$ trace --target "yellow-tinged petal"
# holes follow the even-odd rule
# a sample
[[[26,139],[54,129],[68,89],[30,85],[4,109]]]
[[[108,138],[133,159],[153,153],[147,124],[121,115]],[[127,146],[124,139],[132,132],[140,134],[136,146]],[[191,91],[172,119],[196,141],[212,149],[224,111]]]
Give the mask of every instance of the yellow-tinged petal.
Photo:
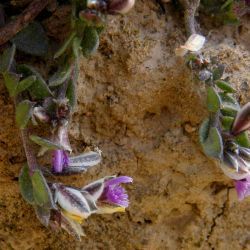
[[[62,209],[62,214],[63,212],[64,216],[69,218],[81,224],[82,224],[85,218],[83,217],[78,216],[70,213]]]
[[[109,206],[103,205],[105,206],[98,207],[97,213],[100,214],[111,214],[117,212],[125,212],[125,207],[115,207]]]

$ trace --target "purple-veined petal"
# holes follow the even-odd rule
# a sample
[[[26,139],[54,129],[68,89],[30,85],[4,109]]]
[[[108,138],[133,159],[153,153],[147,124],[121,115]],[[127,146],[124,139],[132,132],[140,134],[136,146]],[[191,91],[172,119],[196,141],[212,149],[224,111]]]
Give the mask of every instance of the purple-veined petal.
[[[117,185],[123,183],[132,183],[133,181],[134,180],[130,177],[126,176],[118,176],[120,177],[115,177],[106,181],[105,182],[105,186],[113,185]]]
[[[53,167],[53,172],[56,173],[61,173],[66,166],[68,166],[69,160],[69,159],[66,152],[63,150],[54,150],[52,159],[53,159],[52,165]]]
[[[83,154],[71,157],[69,157],[69,161],[68,165],[74,167],[89,167],[94,166],[100,163],[101,161],[101,155],[98,153],[93,151],[89,151],[91,152],[83,153]]]
[[[241,201],[245,198],[250,195],[250,176],[247,177],[247,178],[240,180],[235,181],[235,186],[239,201]]]
[[[232,132],[233,135],[237,135],[249,129],[250,127],[250,102],[246,104],[245,104],[238,112],[234,121],[231,132]]]

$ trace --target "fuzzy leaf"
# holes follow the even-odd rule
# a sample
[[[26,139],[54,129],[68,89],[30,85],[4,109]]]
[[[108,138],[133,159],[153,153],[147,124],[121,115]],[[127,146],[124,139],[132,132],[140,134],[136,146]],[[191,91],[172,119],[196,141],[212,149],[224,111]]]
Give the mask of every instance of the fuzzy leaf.
[[[221,80],[217,80],[216,82],[215,80],[215,85],[216,83],[217,87],[224,91],[228,93],[235,93],[236,91],[228,82]]]
[[[93,27],[86,27],[84,32],[84,36],[81,44],[83,53],[83,55],[87,57],[94,53],[97,49],[99,46],[99,36],[95,28]]]
[[[213,87],[208,87],[207,92],[207,106],[209,111],[212,112],[216,112],[218,111],[220,107],[221,101],[220,97],[216,91]]]
[[[234,97],[227,93],[219,93],[220,99],[221,97],[222,105],[225,103],[227,104],[228,103],[234,106],[235,106],[236,109],[239,109],[240,107],[239,103],[237,101]]]
[[[218,67],[214,69],[213,74],[213,80],[215,81],[221,78],[223,75],[225,68],[225,66],[221,64],[219,65],[218,66]]]
[[[33,189],[31,178],[30,178],[28,165],[26,164],[22,169],[19,178],[19,185],[21,194],[25,201],[26,201],[30,204],[34,204]]]
[[[71,44],[73,40],[76,35],[76,33],[74,32],[72,33],[71,33],[67,40],[66,40],[59,50],[55,53],[54,58],[55,59],[61,56],[67,49]]]
[[[73,41],[73,53],[76,59],[78,60],[80,56],[81,43],[81,39],[79,37],[75,37]]]
[[[37,218],[38,218],[42,225],[45,225],[43,226],[48,227],[51,213],[51,210],[50,209],[39,206],[35,205],[37,206],[34,206]]]
[[[71,72],[71,67],[68,65],[64,66],[64,67],[59,69],[55,74],[53,74],[49,80],[49,86],[54,87],[59,85],[66,81],[68,79],[69,79]]]
[[[46,54],[48,50],[48,39],[44,30],[41,24],[37,22],[33,22],[26,27],[17,34],[12,40],[12,42],[16,45],[17,49],[18,49],[28,54],[29,54],[37,56],[42,56]]]
[[[50,190],[45,179],[40,171],[41,170],[36,170],[33,174],[31,178],[32,183],[33,187],[33,194],[36,205],[41,206],[45,208],[52,208],[53,206],[52,195]]]
[[[229,116],[223,116],[221,121],[222,123],[223,129],[226,131],[230,131],[234,120],[234,118]]]
[[[47,85],[47,84],[38,71],[34,68],[30,66],[26,65],[23,64],[18,67],[19,71],[23,73],[27,76],[31,75],[35,75],[37,79],[36,80],[29,88],[30,93],[34,98],[39,99],[43,99],[46,97],[53,96],[53,95],[48,86]]]
[[[209,119],[205,119],[202,123],[199,130],[199,135],[200,143],[203,144],[207,138],[208,136],[209,131],[210,123]]]
[[[217,128],[213,127],[210,127],[207,139],[202,143],[202,146],[205,153],[208,156],[221,159],[223,151],[223,142],[220,134]]]
[[[19,78],[16,74],[15,74],[7,71],[3,73],[4,82],[6,87],[7,88],[9,93],[11,97],[15,96],[16,92],[16,89],[18,84]]]
[[[249,148],[250,146],[250,142],[249,137],[247,132],[244,132],[242,133],[237,136],[236,137],[235,139],[238,144],[243,147]]]
[[[70,108],[74,108],[74,107],[76,104],[76,98],[75,91],[76,93],[75,84],[74,85],[73,80],[70,80],[68,86],[66,93],[66,97],[68,98],[70,106],[72,107]]]
[[[16,46],[13,44],[11,48],[6,49],[0,57],[0,72],[2,73],[8,71],[10,71],[11,66],[14,60],[14,56],[16,51]]]
[[[36,76],[32,75],[28,77],[27,77],[18,83],[15,93],[16,95],[22,92],[31,86],[36,80],[37,79]]]
[[[19,128],[23,129],[24,128],[25,128],[28,123],[29,120],[32,114],[32,109],[33,105],[30,101],[26,100],[24,100],[17,105],[16,110],[16,122]]]
[[[40,137],[35,135],[31,135],[29,138],[35,143],[47,149],[52,150],[58,149],[62,149],[64,148],[60,145],[56,143]]]
[[[221,112],[224,116],[228,116],[235,117],[237,113],[238,109],[233,105],[228,103],[226,104],[224,103],[221,108]]]

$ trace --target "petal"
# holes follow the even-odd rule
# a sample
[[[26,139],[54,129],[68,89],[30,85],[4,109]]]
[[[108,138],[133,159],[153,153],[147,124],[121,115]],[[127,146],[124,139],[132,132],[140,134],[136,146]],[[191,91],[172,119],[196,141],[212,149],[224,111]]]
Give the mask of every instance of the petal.
[[[113,185],[117,185],[121,183],[132,183],[133,181],[134,180],[130,177],[126,176],[118,176],[120,177],[115,177],[111,179],[106,181],[105,184],[105,186]]]
[[[235,181],[235,186],[239,201],[241,201],[245,198],[250,195],[250,181],[248,176],[248,179],[246,179]]]
[[[125,207],[110,206],[105,204],[105,205],[98,206],[98,208],[97,213],[100,214],[111,214],[117,212],[125,212]]]
[[[184,45],[180,47],[186,49],[190,51],[195,52],[199,51],[204,45],[205,41],[206,40],[204,36],[197,34],[192,34],[188,39]]]
[[[101,155],[99,153],[91,151],[92,152],[85,153],[77,156],[71,157],[69,159],[69,163],[68,165],[72,167],[85,167],[83,168],[88,169],[88,167],[94,166],[100,163],[101,161]]]

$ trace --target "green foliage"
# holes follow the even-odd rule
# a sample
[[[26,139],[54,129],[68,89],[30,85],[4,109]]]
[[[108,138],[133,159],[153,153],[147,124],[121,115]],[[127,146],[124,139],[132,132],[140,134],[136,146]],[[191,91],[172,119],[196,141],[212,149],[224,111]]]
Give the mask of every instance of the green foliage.
[[[70,78],[71,71],[71,67],[70,65],[66,65],[63,67],[59,68],[57,72],[51,76],[51,78],[49,80],[49,86],[54,87],[61,85],[63,83]]]
[[[208,87],[207,92],[207,106],[209,111],[212,112],[217,112],[219,109],[221,104],[221,100],[219,95],[215,89],[214,87]]]
[[[32,176],[31,175],[31,180],[33,188],[33,195],[35,203],[36,204],[45,208],[52,208],[53,206],[52,195],[49,188],[47,183],[40,170],[36,169]]]
[[[96,51],[99,46],[99,36],[97,30],[93,27],[86,27],[84,32],[84,36],[81,44],[83,55],[87,57],[96,52]]]
[[[17,34],[12,40],[12,42],[16,45],[17,49],[18,49],[28,54],[36,56],[44,56],[48,51],[48,39],[44,30],[41,24],[37,22],[33,22],[26,27]]]
[[[32,76],[27,77],[19,82],[18,83],[16,88],[15,95],[16,95],[24,91],[30,87],[37,79],[38,78],[34,75],[30,75]]]
[[[237,136],[236,137],[235,139],[237,143],[238,144],[243,147],[249,148],[250,146],[250,142],[249,137],[247,132],[244,132],[242,133]]]
[[[29,202],[28,203],[33,205],[35,202],[33,194],[33,188],[31,178],[30,178],[28,165],[26,164],[22,169],[19,178],[19,185],[21,194],[25,201]]]
[[[62,146],[58,144],[41,137],[35,135],[31,135],[30,138],[30,140],[39,145],[45,148],[50,150],[63,149],[63,147]]]
[[[9,93],[11,97],[15,96],[17,87],[18,86],[19,76],[13,73],[6,71],[3,74],[3,76],[5,85],[8,90]]]
[[[27,76],[33,75],[36,76],[36,80],[28,89],[31,95],[34,99],[43,99],[50,96],[54,96],[53,95],[47,84],[43,78],[37,70],[31,66],[30,66],[23,64],[18,66],[18,71],[26,75]]]
[[[217,80],[216,82],[215,80],[215,84],[218,85],[216,86],[225,92],[228,93],[235,93],[236,91],[228,82],[221,80]]]
[[[9,72],[12,64],[13,64],[15,52],[16,52],[16,46],[14,45],[13,44],[10,48],[6,49],[0,57],[0,73]]]
[[[30,117],[31,119],[33,104],[28,100],[24,100],[17,105],[16,110],[16,122],[19,128],[24,129],[27,125],[29,121]]]

